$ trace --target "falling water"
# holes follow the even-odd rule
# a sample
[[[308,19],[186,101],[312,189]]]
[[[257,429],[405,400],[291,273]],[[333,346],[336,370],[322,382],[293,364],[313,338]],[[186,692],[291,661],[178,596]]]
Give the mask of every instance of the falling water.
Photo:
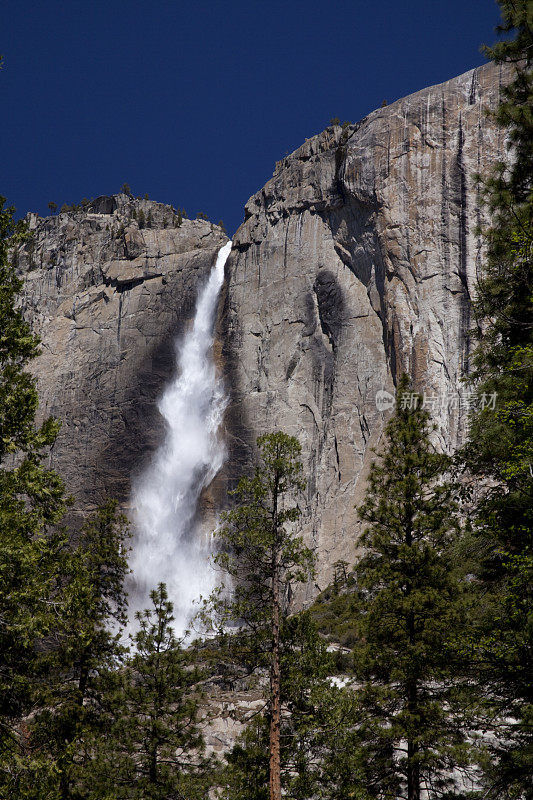
[[[134,611],[147,605],[149,591],[160,582],[165,582],[174,607],[176,634],[183,633],[190,621],[196,599],[210,592],[214,585],[214,577],[209,562],[209,546],[199,530],[197,518],[198,499],[203,488],[209,484],[224,463],[226,450],[218,434],[226,403],[223,385],[217,376],[212,354],[214,316],[224,275],[224,266],[231,248],[230,241],[220,251],[207,283],[199,295],[193,325],[177,347],[177,375],[162,394],[158,407],[166,423],[165,440],[155,455],[151,464],[134,486],[133,501],[137,534],[131,563],[134,585],[132,604]]]

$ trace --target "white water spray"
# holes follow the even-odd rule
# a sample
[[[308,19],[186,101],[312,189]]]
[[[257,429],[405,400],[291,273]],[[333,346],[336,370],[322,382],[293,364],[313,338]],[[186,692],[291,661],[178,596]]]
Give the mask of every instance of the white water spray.
[[[224,463],[225,448],[217,433],[227,404],[221,381],[217,377],[212,352],[214,317],[219,293],[224,277],[224,266],[231,249],[230,241],[220,251],[207,283],[198,297],[193,326],[178,345],[177,375],[164,392],[157,406],[166,421],[165,441],[156,453],[151,464],[134,486],[133,501],[137,534],[131,564],[135,586],[132,613],[149,605],[149,591],[160,582],[165,582],[174,608],[176,634],[181,635],[188,626],[198,596],[207,594],[214,588],[215,578],[209,562],[209,544],[199,531],[196,517],[198,501],[202,489],[209,484]]]

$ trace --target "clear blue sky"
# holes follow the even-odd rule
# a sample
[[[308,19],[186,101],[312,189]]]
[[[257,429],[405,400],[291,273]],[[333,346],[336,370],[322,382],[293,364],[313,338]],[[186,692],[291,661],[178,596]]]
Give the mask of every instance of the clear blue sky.
[[[0,51],[6,60],[0,78],[3,119],[0,131],[0,191],[23,214],[30,209],[45,215],[50,199],[60,204],[116,191],[127,181],[135,194],[185,207],[191,217],[202,210],[215,222],[222,218],[231,234],[241,222],[245,201],[271,177],[275,161],[324,128],[333,116],[354,122],[381,104],[461,73],[484,62],[479,46],[494,41],[499,12],[496,0],[234,0],[198,2],[175,0],[11,0],[3,0]]]

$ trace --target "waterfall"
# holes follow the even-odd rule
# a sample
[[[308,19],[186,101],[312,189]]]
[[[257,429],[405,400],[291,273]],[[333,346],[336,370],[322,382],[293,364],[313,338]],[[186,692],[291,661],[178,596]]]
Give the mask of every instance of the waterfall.
[[[148,592],[160,582],[165,582],[174,608],[176,634],[181,635],[189,623],[198,596],[209,594],[215,584],[215,577],[209,562],[209,542],[200,533],[197,517],[198,500],[202,489],[209,484],[224,463],[226,450],[217,433],[226,407],[226,398],[222,383],[217,376],[212,353],[214,318],[218,298],[224,275],[224,266],[231,249],[231,241],[222,247],[206,284],[199,294],[192,327],[176,345],[177,369],[176,376],[166,388],[157,406],[166,423],[165,438],[149,466],[133,487],[133,501],[136,536],[130,565],[133,572],[132,613],[149,605]]]

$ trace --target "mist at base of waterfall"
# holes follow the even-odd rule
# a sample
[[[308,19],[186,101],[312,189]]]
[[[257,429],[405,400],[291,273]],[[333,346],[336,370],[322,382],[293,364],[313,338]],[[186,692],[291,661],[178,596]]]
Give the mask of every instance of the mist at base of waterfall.
[[[217,582],[211,563],[211,533],[202,529],[198,516],[198,505],[201,492],[211,482],[225,461],[226,451],[219,432],[227,401],[222,382],[217,375],[212,352],[214,320],[219,293],[224,279],[224,266],[231,248],[230,241],[220,251],[207,283],[199,293],[192,327],[177,343],[177,375],[166,388],[157,406],[165,421],[165,438],[147,469],[134,484],[132,495],[135,533],[130,564],[132,575],[130,590],[130,629],[137,627],[133,621],[135,612],[150,606],[149,593],[161,582],[165,582],[174,608],[176,636],[183,636],[197,608],[198,597],[209,595]]]

